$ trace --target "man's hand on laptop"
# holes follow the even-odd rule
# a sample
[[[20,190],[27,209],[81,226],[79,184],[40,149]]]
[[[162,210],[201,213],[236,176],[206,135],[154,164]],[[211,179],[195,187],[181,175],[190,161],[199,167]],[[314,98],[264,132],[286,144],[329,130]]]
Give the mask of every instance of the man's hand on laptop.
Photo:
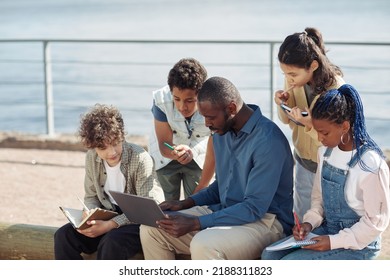
[[[194,206],[195,204],[192,198],[188,198],[184,200],[165,201],[160,204],[159,203],[160,208],[164,211],[166,210],[177,211],[185,209],[187,209]]]
[[[200,230],[200,223],[198,217],[190,217],[179,215],[171,215],[166,219],[165,219],[157,221],[158,228],[162,229],[163,230],[171,235],[175,237],[179,237],[192,231],[196,231]]]
[[[160,208],[164,211],[166,210],[177,211],[184,209],[183,208],[182,202],[178,200],[173,200],[175,201],[165,201],[160,204],[159,203]]]

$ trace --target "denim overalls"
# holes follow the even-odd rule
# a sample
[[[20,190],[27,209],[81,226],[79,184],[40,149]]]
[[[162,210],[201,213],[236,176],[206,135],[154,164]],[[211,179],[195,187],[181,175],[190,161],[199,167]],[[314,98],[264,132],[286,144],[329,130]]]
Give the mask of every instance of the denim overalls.
[[[324,214],[325,218],[321,226],[313,230],[313,233],[320,235],[331,235],[336,234],[341,230],[345,228],[349,228],[360,220],[360,216],[353,210],[349,207],[345,199],[345,185],[348,177],[349,169],[355,166],[358,162],[357,154],[354,155],[348,164],[348,169],[344,170],[334,167],[327,162],[327,158],[332,154],[332,148],[327,148],[324,154],[324,160],[322,168],[321,180]],[[372,259],[376,258],[379,254],[380,248],[380,236],[376,240],[371,243],[365,248],[361,250],[343,249],[339,249],[324,251],[317,251],[305,249],[292,249],[283,251],[268,253],[263,253],[265,259],[283,259],[306,260],[314,259],[315,260],[323,259],[336,260],[350,260],[355,259],[359,260]],[[362,146],[362,154],[367,151],[367,146]]]

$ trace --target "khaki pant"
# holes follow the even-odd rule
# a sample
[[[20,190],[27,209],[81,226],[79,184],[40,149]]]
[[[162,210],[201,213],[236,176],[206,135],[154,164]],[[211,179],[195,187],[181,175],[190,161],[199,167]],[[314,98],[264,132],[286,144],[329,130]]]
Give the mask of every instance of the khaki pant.
[[[160,229],[143,225],[140,228],[140,235],[145,259],[153,260],[174,260],[176,254],[184,254],[191,255],[191,259],[196,260],[214,259],[219,260],[227,259],[234,260],[240,260],[258,259],[266,246],[278,240],[284,236],[282,227],[275,215],[267,213],[261,220],[256,222],[237,226],[221,226],[209,228],[199,231],[192,232],[184,235],[178,238],[172,236]],[[198,206],[182,211],[186,213],[199,216],[212,213],[206,206],[201,207]]]
[[[165,200],[169,201],[172,200],[179,200],[181,196],[181,185],[183,185],[184,194],[184,198],[186,198],[191,195],[192,195],[199,182],[202,172],[202,170],[193,159],[188,165],[183,165],[178,162],[173,160],[166,166],[156,171],[158,179],[164,192]]]

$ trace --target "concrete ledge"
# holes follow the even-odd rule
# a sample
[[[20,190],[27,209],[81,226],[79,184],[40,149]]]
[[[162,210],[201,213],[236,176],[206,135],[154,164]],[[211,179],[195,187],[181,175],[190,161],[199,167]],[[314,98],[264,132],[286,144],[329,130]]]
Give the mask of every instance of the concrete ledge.
[[[41,149],[56,150],[79,151],[85,151],[86,149],[81,145],[77,136],[70,134],[58,134],[54,136],[43,135],[33,134],[27,134],[15,132],[0,132],[0,148],[7,148],[30,149]],[[140,145],[146,149],[147,147],[148,138],[145,136],[129,135],[125,137],[128,141]]]

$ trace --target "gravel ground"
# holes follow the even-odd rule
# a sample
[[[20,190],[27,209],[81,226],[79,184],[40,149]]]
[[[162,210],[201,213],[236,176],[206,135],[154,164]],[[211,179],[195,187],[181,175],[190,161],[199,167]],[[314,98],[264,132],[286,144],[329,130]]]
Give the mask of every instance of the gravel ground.
[[[71,207],[80,208],[80,203],[77,199],[77,196],[83,197],[84,163],[84,152],[64,151],[29,149],[3,149],[0,149],[0,170],[2,202],[0,205],[0,221],[10,223],[21,223],[54,226],[59,226],[67,222],[59,208],[60,205]]]

